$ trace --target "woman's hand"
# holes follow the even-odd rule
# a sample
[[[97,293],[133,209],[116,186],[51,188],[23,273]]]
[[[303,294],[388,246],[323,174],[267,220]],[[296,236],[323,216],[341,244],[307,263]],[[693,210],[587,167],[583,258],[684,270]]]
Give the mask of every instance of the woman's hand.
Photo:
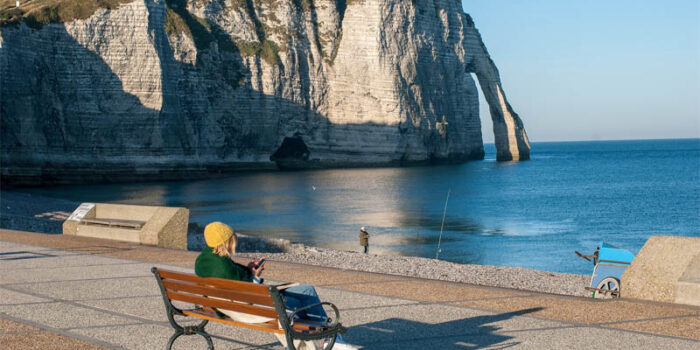
[[[264,269],[265,262],[261,262],[263,263],[260,262],[264,260],[264,258],[260,258],[256,260],[251,260],[248,265],[249,270],[250,269],[254,276],[260,277]]]

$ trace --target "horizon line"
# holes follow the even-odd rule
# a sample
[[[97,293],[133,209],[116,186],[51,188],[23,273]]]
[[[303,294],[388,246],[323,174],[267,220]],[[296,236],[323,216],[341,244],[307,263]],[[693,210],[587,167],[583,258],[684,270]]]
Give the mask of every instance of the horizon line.
[[[700,136],[696,137],[690,137],[668,138],[645,138],[635,139],[631,138],[627,139],[590,139],[568,140],[537,140],[539,141],[530,140],[531,143],[543,143],[566,142],[598,142],[621,141],[651,141],[674,140],[693,140],[695,139],[700,140]],[[483,141],[484,144],[495,144],[495,141]]]

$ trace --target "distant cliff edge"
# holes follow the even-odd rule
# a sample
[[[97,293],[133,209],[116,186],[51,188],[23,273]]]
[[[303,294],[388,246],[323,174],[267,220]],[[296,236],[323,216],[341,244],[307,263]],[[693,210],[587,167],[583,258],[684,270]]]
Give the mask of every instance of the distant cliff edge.
[[[493,121],[498,160],[529,160],[529,143],[522,122],[506,100],[498,72],[470,17],[463,12],[460,0],[81,0],[50,1],[34,0],[14,9],[14,1],[0,2],[0,126],[2,183],[19,185],[111,181],[151,180],[199,177],[232,170],[284,167],[300,168],[390,165],[484,159],[475,74],[487,100]]]

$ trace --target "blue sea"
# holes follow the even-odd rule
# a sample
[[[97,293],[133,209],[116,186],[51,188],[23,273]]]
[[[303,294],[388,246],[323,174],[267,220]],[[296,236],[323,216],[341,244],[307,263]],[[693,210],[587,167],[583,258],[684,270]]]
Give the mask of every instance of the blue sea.
[[[370,252],[385,255],[419,256],[463,263],[527,267],[546,271],[590,274],[591,264],[575,256],[573,250],[591,254],[602,240],[637,254],[650,235],[700,236],[700,139],[662,140],[572,142],[532,142],[531,160],[523,162],[496,162],[494,144],[486,144],[486,159],[465,164],[393,168],[336,169],[301,171],[238,173],[225,178],[195,181],[75,186],[32,189],[27,192],[84,202],[107,202],[188,207],[191,220],[203,226],[210,221],[221,221],[248,235],[283,238],[316,246],[359,251],[358,234],[360,227],[366,226],[370,234]]]

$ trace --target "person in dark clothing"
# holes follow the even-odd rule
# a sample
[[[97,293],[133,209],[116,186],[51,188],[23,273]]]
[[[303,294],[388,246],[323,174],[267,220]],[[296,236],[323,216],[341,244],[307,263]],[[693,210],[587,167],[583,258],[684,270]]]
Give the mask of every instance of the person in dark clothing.
[[[359,236],[360,244],[364,249],[364,255],[368,253],[369,242],[368,244],[369,238],[370,236],[365,227],[362,227],[359,233]]]
[[[257,261],[252,261],[246,266],[235,263],[231,258],[235,250],[237,239],[231,239],[236,236],[233,231],[229,226],[219,222],[215,222],[206,226],[205,231],[205,240],[207,244],[195,261],[195,272],[198,276],[205,277],[213,277],[243,281],[252,282],[262,273],[264,266],[257,267]]]
[[[254,282],[257,276],[259,278],[264,266],[257,267],[257,261],[252,261],[246,266],[236,263],[228,257],[228,252],[225,252],[226,255],[220,255],[221,248],[216,248],[225,246],[222,244],[213,248],[208,246],[204,247],[202,251],[195,261],[195,273],[201,277],[213,277],[250,282]],[[235,245],[232,240],[226,239],[226,243],[234,246],[227,249],[234,249]]]
[[[262,258],[250,261],[247,266],[236,263],[232,260],[237,242],[237,235],[228,225],[218,222],[212,222],[205,227],[204,234],[207,245],[202,251],[195,261],[195,273],[201,277],[212,277],[258,283],[262,283],[261,275],[266,266],[264,261],[261,265]],[[288,309],[293,310],[309,305],[321,303],[314,287],[310,285],[297,285],[281,291]],[[225,315],[238,322],[253,323],[263,323],[272,320],[265,317],[252,315],[229,310],[217,310],[221,315]],[[300,318],[321,322],[325,322],[329,318],[321,305],[298,313]],[[343,341],[339,335],[333,348],[339,350],[350,349],[356,349]],[[281,343],[286,347],[286,340],[284,336],[277,336]],[[313,349],[313,344],[305,344],[306,349]],[[299,344],[294,346],[299,348]]]

